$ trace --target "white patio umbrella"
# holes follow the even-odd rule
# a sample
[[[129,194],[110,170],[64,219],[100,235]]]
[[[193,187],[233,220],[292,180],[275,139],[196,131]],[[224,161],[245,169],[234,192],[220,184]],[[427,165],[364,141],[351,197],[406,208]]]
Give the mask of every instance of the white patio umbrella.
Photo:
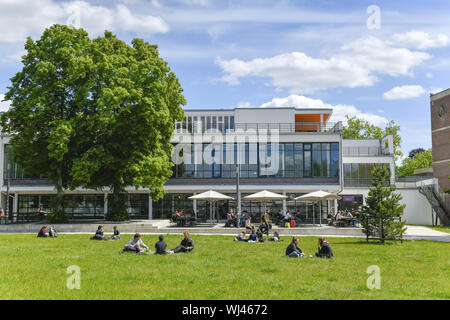
[[[188,199],[195,200],[204,200],[209,201],[212,203],[211,204],[217,201],[224,200],[233,200],[233,198],[229,196],[220,193],[212,190],[211,190],[195,195],[188,198]],[[212,211],[211,213],[212,216],[214,215]],[[215,217],[210,217],[213,219]]]
[[[324,191],[320,190],[318,191],[312,192],[302,196],[297,197],[293,200],[300,201],[313,201],[332,200],[340,200],[341,198],[340,196],[335,193],[331,193]],[[314,210],[314,205],[313,208],[313,225],[314,223],[314,217],[315,219]],[[319,215],[320,223],[321,226],[321,212]],[[321,205],[320,208],[321,210]]]
[[[264,202],[264,215],[266,212],[266,201],[269,200],[282,200],[287,199],[287,196],[278,194],[276,193],[265,190],[264,190],[257,193],[249,195],[243,198],[245,200],[256,200],[256,201],[260,200]]]

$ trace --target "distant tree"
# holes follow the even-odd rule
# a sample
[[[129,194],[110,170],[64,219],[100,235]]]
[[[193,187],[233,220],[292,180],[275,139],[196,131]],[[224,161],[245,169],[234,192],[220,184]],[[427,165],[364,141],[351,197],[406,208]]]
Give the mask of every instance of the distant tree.
[[[402,160],[402,164],[397,170],[399,176],[410,176],[414,174],[415,169],[423,168],[432,166],[433,164],[432,149],[418,153],[415,154],[414,158],[408,157]]]
[[[402,216],[406,205],[401,205],[402,195],[395,193],[396,187],[388,184],[390,177],[389,171],[385,168],[374,168],[372,171],[373,178],[372,187],[369,191],[368,197],[366,197],[366,205],[362,208],[361,221],[363,228],[363,232],[369,237],[377,237],[383,243],[388,239],[396,239],[402,236],[406,230],[405,221],[395,221],[394,219]]]
[[[14,159],[29,175],[44,175],[51,182],[55,184],[57,195],[52,205],[51,218],[55,221],[65,221],[64,202],[64,191],[70,184],[70,174],[72,167],[72,159],[77,153],[72,143],[74,134],[74,119],[81,111],[85,100],[89,94],[89,79],[85,76],[91,70],[91,62],[85,58],[90,40],[87,33],[83,30],[60,25],[54,25],[44,31],[40,39],[35,41],[28,37],[25,47],[26,53],[22,59],[22,70],[11,79],[11,84],[4,98],[11,101],[11,108],[1,115],[1,123],[3,131],[11,134],[11,143]]]
[[[422,148],[418,148],[411,150],[409,153],[408,157],[412,159],[415,158],[416,155],[420,153],[425,152],[426,150]]]
[[[400,130],[400,126],[396,125],[394,121],[389,122],[384,129],[381,128],[372,124],[366,120],[355,117],[349,117],[347,114],[347,125],[343,125],[343,139],[380,139],[389,134],[393,134],[394,153],[396,162],[400,158],[404,155],[401,151],[401,137],[399,134]]]

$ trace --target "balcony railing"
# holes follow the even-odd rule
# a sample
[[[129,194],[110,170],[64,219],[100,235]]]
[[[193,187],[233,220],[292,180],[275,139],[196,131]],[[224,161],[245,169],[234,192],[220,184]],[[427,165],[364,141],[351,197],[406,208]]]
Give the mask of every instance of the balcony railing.
[[[284,123],[237,123],[231,128],[227,128],[221,125],[214,127],[202,127],[201,122],[187,126],[183,123],[178,123],[175,129],[177,134],[202,133],[223,133],[230,132],[230,133],[242,131],[255,130],[277,130],[281,133],[338,133],[342,131],[342,123],[340,122],[335,123],[327,122],[328,123],[310,122]]]
[[[367,156],[374,155],[372,156],[381,155],[389,155],[388,151],[387,149],[383,149],[379,147],[343,147],[343,156]]]

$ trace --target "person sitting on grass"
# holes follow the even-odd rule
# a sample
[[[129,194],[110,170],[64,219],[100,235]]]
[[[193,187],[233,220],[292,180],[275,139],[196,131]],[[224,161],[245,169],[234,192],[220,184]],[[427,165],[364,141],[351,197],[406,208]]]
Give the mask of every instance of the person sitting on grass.
[[[247,232],[243,231],[239,233],[234,240],[235,241],[245,241],[246,239],[246,233]]]
[[[140,233],[136,233],[132,239],[124,246],[123,252],[133,252],[137,254],[145,254],[146,252],[150,253],[149,247],[142,241]]]
[[[259,230],[263,233],[267,233],[265,234],[269,235],[269,227],[267,223],[265,222],[264,218],[263,218],[260,223]]]
[[[255,230],[253,226],[250,232],[249,237],[246,241],[249,242],[256,242],[258,239],[257,232],[256,234]]]
[[[51,226],[49,232],[49,237],[57,238],[58,236],[56,231],[54,227],[55,226]]]
[[[280,237],[277,231],[275,231],[273,237],[269,238],[268,241],[275,242],[280,241]]]
[[[330,244],[323,238],[319,238],[318,241],[318,252],[316,253],[316,257],[325,258],[333,258],[333,253]]]
[[[259,242],[263,242],[265,241],[264,236],[261,230],[259,229],[257,232],[257,241]]]
[[[162,235],[159,236],[159,240],[155,245],[155,254],[167,254],[166,250],[167,246],[167,245],[164,241],[164,236]]]
[[[103,227],[104,226],[100,225],[97,230],[94,236],[89,239],[93,240],[107,240],[104,236]]]
[[[285,255],[288,257],[298,258],[300,257],[304,257],[304,253],[303,252],[298,246],[298,239],[297,237],[293,237],[291,244],[287,247]]]
[[[46,226],[42,226],[39,232],[38,233],[37,237],[47,237],[50,235],[47,232],[47,228]]]
[[[120,233],[120,232],[117,227],[118,226],[113,226],[113,235],[108,238],[110,240],[121,240]]]
[[[191,240],[190,235],[188,231],[184,231],[184,237],[179,246],[168,252],[171,253],[189,252],[193,251],[194,247],[194,243],[192,239]]]

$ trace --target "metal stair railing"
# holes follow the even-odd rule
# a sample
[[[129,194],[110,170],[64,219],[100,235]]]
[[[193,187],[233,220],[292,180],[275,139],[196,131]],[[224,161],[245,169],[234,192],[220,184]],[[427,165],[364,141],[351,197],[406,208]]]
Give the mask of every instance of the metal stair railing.
[[[450,218],[448,214],[442,206],[438,199],[438,198],[433,191],[434,187],[433,185],[424,185],[419,188],[419,192],[420,192],[425,195],[432,207],[432,208],[436,214],[439,218],[441,223],[445,225],[450,225]]]

